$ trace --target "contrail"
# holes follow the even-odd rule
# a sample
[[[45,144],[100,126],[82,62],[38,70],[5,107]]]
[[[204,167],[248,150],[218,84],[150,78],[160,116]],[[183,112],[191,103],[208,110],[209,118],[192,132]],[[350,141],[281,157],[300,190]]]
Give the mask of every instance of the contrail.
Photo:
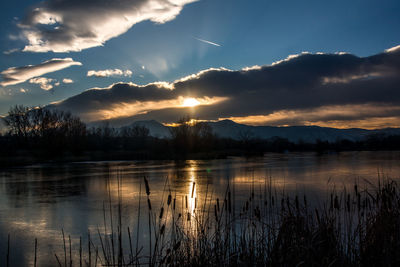
[[[216,46],[221,47],[221,45],[213,42],[198,38],[194,37],[194,39],[195,39],[202,42]]]

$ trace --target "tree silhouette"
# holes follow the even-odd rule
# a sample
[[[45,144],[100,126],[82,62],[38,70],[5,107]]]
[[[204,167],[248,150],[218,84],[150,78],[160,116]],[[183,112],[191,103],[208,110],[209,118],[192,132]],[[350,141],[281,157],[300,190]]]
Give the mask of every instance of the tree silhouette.
[[[57,110],[39,107],[25,107],[21,105],[16,105],[10,109],[4,121],[9,130],[9,135],[16,137],[20,146],[27,148],[30,146],[39,147],[44,149],[55,150],[68,147],[72,149],[77,149],[85,143],[83,139],[86,135],[86,125],[81,121],[79,117],[73,116],[71,113]]]

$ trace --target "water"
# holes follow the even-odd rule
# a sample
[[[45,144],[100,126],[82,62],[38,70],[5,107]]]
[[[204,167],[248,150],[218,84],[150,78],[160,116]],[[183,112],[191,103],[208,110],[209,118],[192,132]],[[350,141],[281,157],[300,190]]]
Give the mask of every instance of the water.
[[[87,247],[87,235],[89,231],[95,240],[98,231],[105,232],[103,221],[104,212],[103,207],[108,211],[111,199],[112,210],[116,212],[117,206],[118,188],[122,197],[122,221],[124,226],[128,226],[136,232],[140,194],[142,214],[147,209],[143,179],[144,175],[149,179],[153,210],[159,210],[162,199],[166,199],[169,189],[177,200],[178,206],[184,202],[184,196],[188,196],[189,206],[194,210],[194,199],[203,199],[207,190],[209,196],[223,198],[229,183],[234,192],[234,199],[238,206],[248,197],[251,191],[262,192],[268,182],[272,182],[273,188],[278,194],[301,195],[305,194],[317,206],[333,188],[340,190],[344,187],[351,188],[356,182],[361,186],[370,186],[369,182],[376,185],[379,178],[389,177],[396,180],[400,177],[400,152],[348,152],[320,156],[313,153],[268,154],[264,157],[248,159],[240,158],[232,158],[221,160],[192,160],[181,162],[167,161],[93,162],[37,165],[8,169],[0,171],[0,266],[5,266],[8,234],[11,238],[11,266],[32,266],[34,255],[34,239],[38,238],[38,266],[57,266],[55,252],[64,263],[64,256],[62,230],[64,231],[68,248],[68,236],[71,237],[74,264],[78,259],[79,237],[82,237],[83,247]],[[145,244],[149,234],[140,230],[140,240]],[[143,230],[147,217],[143,216],[138,218]],[[118,176],[120,180],[120,187],[118,187]]]

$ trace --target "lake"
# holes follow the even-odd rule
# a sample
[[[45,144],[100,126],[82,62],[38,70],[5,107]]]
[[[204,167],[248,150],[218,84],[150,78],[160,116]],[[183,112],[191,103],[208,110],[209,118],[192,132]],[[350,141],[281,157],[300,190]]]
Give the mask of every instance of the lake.
[[[185,200],[194,211],[198,202],[207,197],[223,199],[228,185],[232,190],[234,200],[238,208],[248,198],[251,190],[260,195],[270,184],[277,195],[306,195],[312,204],[318,206],[334,190],[341,191],[344,187],[352,188],[355,183],[359,184],[360,188],[376,186],[378,179],[391,178],[397,181],[400,176],[400,152],[345,152],[320,155],[313,153],[268,154],[259,158],[232,158],[217,160],[159,161],[134,161],[88,162],[34,165],[0,170],[0,266],[5,266],[7,250],[7,238],[10,233],[10,258],[11,266],[31,266],[34,259],[34,241],[38,239],[38,266],[57,266],[55,253],[64,261],[63,239],[62,230],[66,238],[70,236],[74,253],[73,259],[76,264],[79,247],[79,237],[82,237],[82,243],[86,245],[88,232],[95,238],[100,233],[107,232],[104,222],[104,215],[109,216],[110,203],[113,211],[117,210],[118,197],[121,197],[122,225],[136,231],[138,223],[144,230],[147,220],[146,216],[138,216],[139,200],[143,215],[147,208],[145,187],[143,181],[143,176],[148,179],[150,187],[150,196],[154,210],[158,211],[170,191],[179,206],[184,204]],[[139,230],[139,240],[145,245],[148,238],[148,232]]]

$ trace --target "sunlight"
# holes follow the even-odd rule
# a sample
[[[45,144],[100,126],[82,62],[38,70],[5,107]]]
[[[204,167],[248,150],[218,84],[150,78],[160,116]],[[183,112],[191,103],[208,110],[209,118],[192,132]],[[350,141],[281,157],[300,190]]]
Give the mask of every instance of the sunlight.
[[[89,121],[98,120],[99,118],[104,119],[111,119],[121,117],[125,117],[132,116],[140,114],[145,114],[152,111],[157,110],[170,108],[177,107],[192,107],[200,105],[212,105],[224,101],[228,99],[227,97],[214,97],[194,98],[179,96],[178,98],[165,100],[155,101],[141,101],[123,102],[117,103],[108,107],[104,109],[99,109],[80,116]]]
[[[194,107],[200,104],[200,102],[194,98],[185,98],[183,101],[183,106],[186,107]]]

